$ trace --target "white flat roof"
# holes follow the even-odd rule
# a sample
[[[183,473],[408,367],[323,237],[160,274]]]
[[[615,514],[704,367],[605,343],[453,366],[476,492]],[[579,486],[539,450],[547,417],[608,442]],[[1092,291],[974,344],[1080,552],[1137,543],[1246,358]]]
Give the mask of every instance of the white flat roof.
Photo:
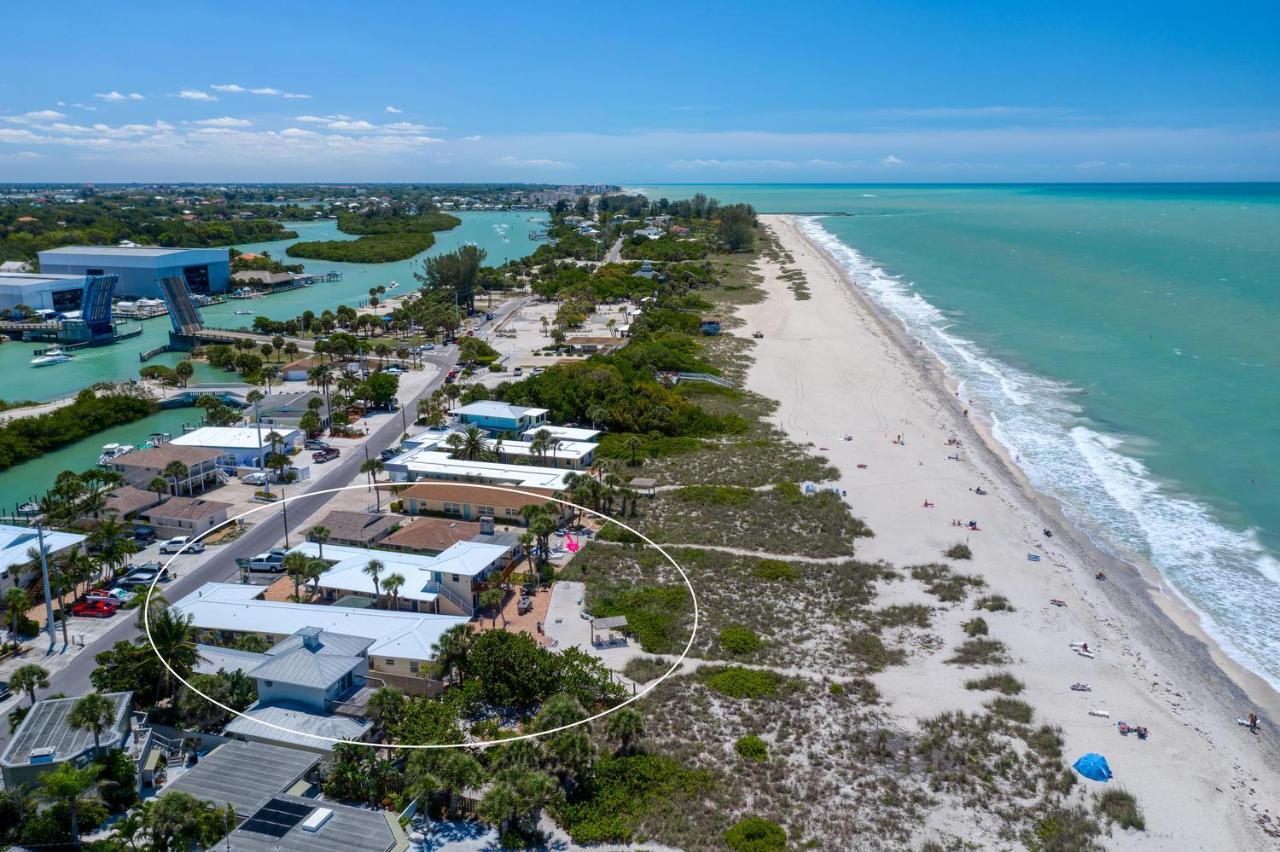
[[[538,432],[546,430],[552,437],[561,441],[576,442],[594,442],[602,434],[601,430],[545,424],[527,430],[521,434],[521,438],[527,442],[534,440]]]
[[[0,569],[7,569],[15,565],[21,565],[31,562],[26,550],[38,548],[39,539],[36,529],[21,526],[0,524]],[[52,555],[84,542],[87,536],[53,530],[45,530],[43,536],[46,553]]]
[[[480,417],[503,418],[518,420],[522,417],[544,415],[548,413],[548,409],[520,406],[498,401],[487,400],[475,402],[453,410],[454,415],[467,415]]]
[[[172,439],[171,443],[182,446],[191,446],[224,449],[259,449],[259,433],[261,436],[261,445],[264,449],[270,446],[268,436],[271,431],[275,431],[287,441],[294,439],[301,434],[298,429],[276,424],[270,426],[263,424],[260,434],[257,426],[243,427],[202,427]]]
[[[162,257],[167,255],[209,251],[209,248],[192,248],[149,246],[101,246],[82,245],[78,246],[63,246],[40,251],[38,255],[76,255],[91,254],[121,257]]]
[[[453,459],[450,454],[426,449],[408,451],[386,463],[387,470],[393,472],[402,471],[413,478],[453,481],[468,481],[560,490],[565,487],[565,475],[575,471],[520,464],[504,464]]]
[[[8,288],[27,289],[43,286],[74,284],[83,285],[86,275],[56,274],[13,273],[0,273],[0,287]]]
[[[566,440],[558,441],[553,449],[548,447],[545,455],[555,458],[580,459],[599,449],[597,444],[584,441]],[[434,431],[423,433],[405,442],[406,445],[415,446],[423,450],[441,452],[447,454],[453,452],[446,443],[450,434],[460,433],[460,430]],[[524,457],[535,457],[530,438],[522,441],[503,441],[501,445],[501,454]],[[486,445],[492,450],[498,447],[495,439],[486,439]]]
[[[172,605],[178,613],[191,615],[196,628],[279,635],[289,635],[305,627],[318,627],[322,630],[370,639],[373,643],[369,649],[369,657],[384,657],[428,661],[434,659],[432,648],[447,629],[470,620],[463,617],[282,602],[240,598],[228,589],[250,588],[260,595],[263,588],[238,584],[207,583]]]
[[[435,601],[439,593],[432,588],[436,582],[435,573],[475,577],[494,565],[511,548],[501,545],[467,541],[455,543],[436,556],[350,547],[323,546],[325,558],[340,560],[321,576],[318,582],[320,587],[365,592],[372,588],[372,578],[363,572],[369,561],[377,559],[386,566],[380,580],[393,573],[401,574],[407,580],[399,593],[400,597],[427,602]],[[292,549],[311,557],[319,556],[320,547],[310,541]]]

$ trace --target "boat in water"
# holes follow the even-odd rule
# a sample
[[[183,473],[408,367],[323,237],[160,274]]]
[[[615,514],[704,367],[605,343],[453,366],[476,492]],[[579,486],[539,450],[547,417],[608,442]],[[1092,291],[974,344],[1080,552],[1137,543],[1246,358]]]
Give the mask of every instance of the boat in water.
[[[72,360],[72,356],[57,347],[45,350],[44,353],[32,359],[30,362],[31,366],[40,367],[47,366],[66,362]]]
[[[237,315],[249,315],[253,313],[251,310],[238,310],[234,312]]]
[[[165,432],[152,432],[141,446],[144,449],[154,448],[162,445],[172,440],[172,434]]]
[[[103,446],[98,461],[98,465],[103,466],[108,465],[111,461],[136,449],[130,444],[108,443]]]
[[[35,502],[26,502],[19,506],[17,510],[20,515],[35,515],[41,513],[41,508],[39,504]]]

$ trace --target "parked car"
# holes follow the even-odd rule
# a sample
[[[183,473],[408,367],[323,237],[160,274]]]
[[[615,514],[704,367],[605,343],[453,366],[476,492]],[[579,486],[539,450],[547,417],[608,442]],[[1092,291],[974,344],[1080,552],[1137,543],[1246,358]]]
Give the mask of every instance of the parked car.
[[[240,477],[241,482],[250,485],[258,486],[268,484],[270,480],[270,474],[263,472],[256,472],[245,474]]]
[[[156,562],[150,562],[129,571],[121,581],[128,585],[150,584],[158,575],[161,580],[168,579],[168,569]]]
[[[382,371],[390,375],[401,375],[406,371],[401,367],[394,365],[392,365],[387,367]]]
[[[435,344],[430,342],[425,344],[421,348],[426,351],[434,350]]]
[[[384,461],[390,460],[401,454],[402,450],[399,448],[388,448],[380,451],[380,458]]]
[[[304,443],[304,448],[307,450],[321,450],[329,448],[330,445],[324,441],[319,439],[307,439]]]
[[[256,555],[249,560],[248,570],[252,572],[263,572],[278,573],[282,571],[286,552],[280,549],[274,550]]]
[[[156,533],[152,529],[145,527],[135,527],[132,534],[136,542],[143,544],[148,544],[156,539]]]
[[[317,451],[312,454],[312,460],[316,463],[324,463],[336,459],[340,456],[340,451],[336,448],[331,447]]]
[[[113,603],[121,606],[130,601],[136,596],[135,592],[119,587],[110,589],[96,589],[92,590],[87,594],[85,599],[89,601],[100,601],[108,603]]]
[[[0,681],[0,700],[6,700],[11,694],[11,690],[7,682]]]
[[[86,600],[76,604],[70,610],[71,615],[82,617],[107,618],[115,614],[120,609],[119,605],[108,603],[104,601],[90,601]]]
[[[523,367],[515,367],[513,371],[513,376],[521,376],[523,373]]]
[[[205,545],[203,541],[194,541],[189,537],[184,536],[172,538],[162,543],[159,549],[161,554],[182,553],[202,553],[205,549]]]

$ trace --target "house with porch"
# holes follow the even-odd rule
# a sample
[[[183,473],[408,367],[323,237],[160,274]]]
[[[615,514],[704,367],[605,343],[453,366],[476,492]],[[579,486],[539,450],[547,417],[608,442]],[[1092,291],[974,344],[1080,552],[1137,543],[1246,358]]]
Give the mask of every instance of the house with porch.
[[[514,405],[499,401],[487,400],[472,403],[453,410],[453,414],[459,424],[466,425],[475,425],[494,435],[507,433],[518,434],[546,422],[549,410],[545,409]]]
[[[521,493],[506,489],[459,483],[432,482],[415,484],[398,494],[404,514],[442,516],[476,522],[485,517],[491,518],[497,523],[523,526],[527,524],[521,512],[527,507],[535,505],[550,507],[559,518],[567,517],[571,508],[555,502],[551,499],[555,492],[549,489],[533,489],[519,488]]]
[[[223,502],[174,495],[161,503],[137,513],[137,520],[151,527],[159,538],[182,536],[193,537],[198,536],[226,522],[233,504]]]
[[[220,448],[185,445],[169,442],[159,446],[135,451],[116,457],[108,462],[107,468],[121,474],[129,485],[146,491],[153,479],[160,478],[169,481],[171,488],[175,487],[178,494],[190,494],[205,490],[221,481],[220,467],[232,461]],[[175,461],[185,466],[187,474],[176,481],[164,474],[165,469]]]

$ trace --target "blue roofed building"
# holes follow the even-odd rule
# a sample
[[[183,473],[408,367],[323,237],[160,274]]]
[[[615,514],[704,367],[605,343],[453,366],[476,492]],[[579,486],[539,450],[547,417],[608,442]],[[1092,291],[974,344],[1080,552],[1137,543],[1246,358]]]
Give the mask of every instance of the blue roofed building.
[[[536,408],[514,405],[498,401],[479,401],[455,409],[453,413],[459,422],[466,425],[475,425],[493,434],[511,433],[519,434],[546,422],[548,409]]]
[[[205,295],[227,291],[230,279],[230,256],[227,248],[184,248],[125,245],[121,246],[65,246],[38,252],[40,267],[43,274],[91,276],[118,275],[116,295],[131,298],[159,298],[163,296],[160,280],[166,278],[182,278],[191,294]]]

